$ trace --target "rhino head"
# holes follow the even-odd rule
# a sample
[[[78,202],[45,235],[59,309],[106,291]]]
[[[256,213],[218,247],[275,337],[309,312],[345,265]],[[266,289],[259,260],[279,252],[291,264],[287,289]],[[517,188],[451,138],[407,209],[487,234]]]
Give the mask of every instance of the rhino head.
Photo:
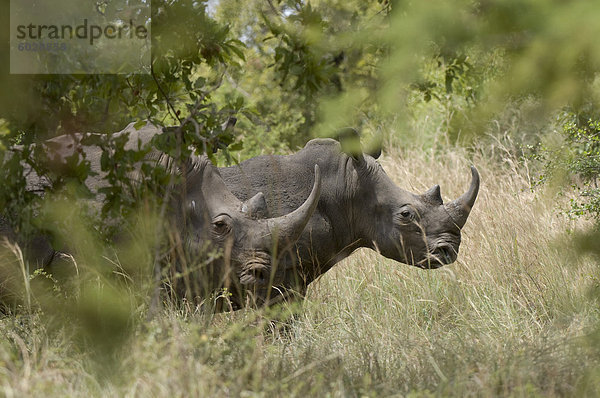
[[[363,234],[363,239],[370,241],[370,246],[388,258],[421,268],[436,268],[452,263],[456,260],[461,240],[461,229],[465,224],[478,193],[480,181],[479,174],[475,167],[471,167],[472,179],[469,189],[459,198],[445,204],[442,199],[439,184],[422,194],[414,194],[397,187],[372,157],[364,157],[363,162],[357,169],[362,171],[358,178],[364,180],[359,184],[362,188],[361,203],[369,203],[370,210],[361,212],[366,216],[364,224],[370,225]]]
[[[367,225],[362,234],[362,240],[386,257],[404,263],[426,269],[437,268],[456,261],[461,240],[461,231],[475,202],[478,193],[480,181],[479,173],[475,167],[471,167],[472,179],[469,189],[459,198],[446,204],[442,200],[439,184],[434,186],[421,195],[411,193],[396,186],[376,160],[380,154],[381,137],[377,140],[375,148],[364,154],[360,146],[359,134],[354,128],[345,128],[338,132],[342,150],[352,159],[355,171],[354,175],[358,180],[353,185],[359,187],[355,204],[357,217],[360,225]]]
[[[235,309],[250,303],[261,305],[269,302],[270,283],[278,260],[278,253],[285,253],[299,238],[317,206],[321,191],[321,178],[319,172],[319,167],[315,164],[315,178],[311,193],[300,206],[288,214],[278,217],[266,218],[267,208],[264,195],[260,192],[244,202],[235,197],[225,185],[217,168],[210,162],[205,155],[189,163],[189,170],[177,197],[178,205],[170,207],[180,210],[175,218],[177,224],[176,229],[184,235],[185,252],[188,258],[195,257],[204,261],[199,277],[195,278],[198,290],[205,293],[221,288],[228,288]],[[207,250],[221,252],[207,263]]]

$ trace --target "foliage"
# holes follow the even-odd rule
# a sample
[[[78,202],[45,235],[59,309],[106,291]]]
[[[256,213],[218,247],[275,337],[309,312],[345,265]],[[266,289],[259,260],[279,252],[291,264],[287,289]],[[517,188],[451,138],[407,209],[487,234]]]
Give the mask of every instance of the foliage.
[[[574,211],[579,215],[587,213],[593,216],[600,224],[600,189],[598,185],[600,177],[600,122],[596,119],[592,119],[580,114],[578,115],[570,115],[570,120],[564,123],[564,129],[566,136],[567,145],[572,153],[572,156],[567,164],[569,170],[575,175],[581,178],[583,186],[580,190],[582,199],[586,202],[574,201]]]
[[[568,220],[556,212],[557,199],[546,200],[540,191],[531,192],[525,163],[510,148],[493,157],[497,136],[508,135],[516,143],[546,143],[555,127],[562,138],[557,150],[549,144],[537,160],[546,163],[547,172],[566,173],[570,185],[575,183],[574,214],[600,215],[598,186],[599,138],[598,110],[600,49],[597,45],[599,4],[587,1],[459,1],[423,2],[342,0],[219,0],[156,0],[152,1],[152,74],[11,76],[0,63],[0,147],[22,144],[20,151],[1,152],[0,209],[11,217],[12,229],[24,237],[41,231],[53,235],[56,244],[70,243],[77,261],[65,260],[65,267],[80,276],[71,286],[55,274],[31,271],[15,246],[0,254],[0,274],[14,276],[5,284],[16,292],[6,317],[1,318],[0,381],[5,391],[24,394],[119,395],[302,395],[569,395],[598,393],[600,361],[594,332],[590,344],[580,342],[599,324],[597,306],[598,270],[589,258],[576,256],[579,251],[596,252],[598,235],[571,234],[588,226],[582,219]],[[169,127],[166,141],[151,144],[181,162],[191,151],[206,152],[219,161],[265,153],[281,153],[303,145],[310,137],[330,135],[340,127],[353,125],[368,133],[383,132],[388,153],[383,165],[402,186],[417,191],[439,182],[455,197],[463,172],[472,161],[482,170],[482,192],[465,232],[459,263],[434,274],[404,268],[373,254],[359,254],[311,285],[309,300],[282,334],[270,322],[280,314],[252,311],[214,316],[187,302],[164,301],[163,312],[158,311],[157,235],[164,228],[155,211],[172,178],[164,169],[142,168],[143,190],[138,192],[125,178],[150,147],[126,150],[123,139],[110,135],[132,121]],[[85,153],[76,153],[59,166],[48,159],[38,143],[55,135],[89,131],[104,133],[87,137],[83,144],[102,147],[102,170],[106,173],[102,209],[89,209],[90,192],[80,183],[91,175]],[[31,169],[53,182],[44,199],[25,188],[24,169]],[[107,240],[119,228],[130,233],[117,255]],[[100,1],[108,14],[129,1]],[[489,146],[487,153],[454,145],[475,143]],[[233,116],[239,119],[235,130],[220,127]],[[0,49],[6,52],[8,39],[0,34]],[[100,362],[105,385],[100,382],[95,367]],[[0,22],[9,27],[8,12],[2,12]],[[565,245],[574,235],[579,247]],[[491,132],[493,145],[480,137]],[[115,229],[114,219],[126,226]]]
[[[239,40],[229,37],[227,26],[218,24],[207,15],[206,2],[186,0],[174,2],[165,0],[152,2],[152,74],[104,75],[67,75],[25,76],[2,74],[2,84],[6,89],[0,97],[0,116],[7,124],[10,134],[3,136],[4,144],[20,136],[24,144],[61,134],[79,132],[104,132],[119,131],[133,120],[148,120],[160,125],[178,123],[190,115],[200,127],[200,132],[208,144],[210,150],[225,149],[232,141],[232,136],[220,136],[218,127],[237,111],[234,107],[218,107],[209,101],[212,93],[219,84],[224,69],[243,58],[242,44]],[[129,0],[103,2],[104,14],[128,8]],[[200,74],[198,68],[204,64],[210,67],[210,73]]]
[[[571,199],[571,208],[570,213],[574,216],[589,216],[600,222],[600,191],[598,187],[598,181],[600,174],[600,124],[590,112],[582,112],[564,111],[557,117],[556,124],[559,128],[558,143],[550,142],[529,148],[532,157],[543,165],[537,184],[551,182],[561,182],[561,179],[569,181],[571,188],[575,189],[578,195]]]
[[[246,43],[246,62],[242,70],[231,69],[229,78],[224,84],[232,95],[243,96],[248,105],[248,121],[240,119],[240,129],[244,131],[244,144],[248,154],[272,151],[274,146],[294,148],[303,146],[307,140],[320,133],[314,130],[321,117],[322,100],[350,93],[353,84],[362,85],[366,91],[375,92],[376,78],[375,63],[385,53],[379,46],[363,46],[358,42],[338,45],[338,38],[358,34],[366,25],[375,24],[382,20],[381,6],[374,2],[349,1],[341,2],[336,1],[328,2],[280,1],[274,2],[225,0],[220,2],[216,13],[218,20],[230,25],[232,30]],[[364,123],[363,114],[355,112],[354,122],[357,126]],[[366,104],[361,108],[365,113],[370,106]],[[362,94],[357,103],[364,99]]]
[[[143,125],[146,120],[160,125],[177,123],[181,125],[182,138],[188,145],[210,154],[219,150],[227,150],[236,139],[232,129],[222,129],[221,125],[240,109],[241,103],[227,103],[221,106],[211,101],[212,94],[221,84],[224,71],[230,66],[243,59],[242,42],[230,37],[228,27],[220,24],[207,15],[206,2],[186,0],[176,2],[166,1],[153,1],[152,14],[152,74],[104,75],[73,75],[21,76],[2,73],[2,84],[5,89],[0,95],[0,115],[3,133],[0,138],[5,148],[15,143],[24,144],[22,150],[2,154],[4,166],[1,172],[0,204],[4,214],[9,216],[13,229],[20,235],[30,235],[34,219],[42,209],[40,198],[25,190],[23,165],[51,181],[51,194],[59,194],[75,183],[79,198],[89,194],[83,184],[89,174],[89,163],[84,152],[76,152],[63,164],[57,165],[45,157],[43,146],[30,144],[60,134],[82,132],[110,132],[119,131],[133,120]],[[127,136],[116,139],[109,134],[89,136],[81,145],[96,145],[103,149],[102,166],[109,187],[100,189],[105,199],[102,217],[96,219],[96,225],[103,225],[101,221],[126,215],[137,201],[126,176],[149,149],[141,147],[139,152],[123,150]],[[128,0],[102,2],[102,12],[107,14],[124,12],[131,8]],[[171,148],[161,147],[174,158],[180,159],[188,154],[185,150],[175,153],[175,141],[171,141]],[[147,175],[156,174],[154,188],[164,185],[164,175],[159,177],[160,171],[144,170]]]

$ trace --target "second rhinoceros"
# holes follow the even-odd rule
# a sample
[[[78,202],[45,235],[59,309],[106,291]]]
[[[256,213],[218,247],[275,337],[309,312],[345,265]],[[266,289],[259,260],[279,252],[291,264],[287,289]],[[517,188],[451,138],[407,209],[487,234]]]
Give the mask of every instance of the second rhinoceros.
[[[471,166],[472,177],[470,188],[459,198],[444,205],[440,192],[440,187],[436,185],[423,194],[415,194],[404,190],[395,185],[374,157],[361,153],[345,154],[339,142],[333,139],[313,139],[298,153],[285,156],[260,156],[231,167],[221,168],[220,172],[228,188],[241,200],[246,200],[260,192],[264,192],[270,216],[282,215],[299,206],[310,191],[314,176],[312,168],[316,163],[321,170],[323,188],[317,207],[296,245],[278,265],[277,270],[265,264],[252,283],[272,282],[286,296],[293,292],[303,294],[308,284],[357,249],[363,247],[374,249],[387,258],[426,269],[437,268],[456,260],[461,240],[461,229],[464,225],[477,197],[480,180],[477,170]]]

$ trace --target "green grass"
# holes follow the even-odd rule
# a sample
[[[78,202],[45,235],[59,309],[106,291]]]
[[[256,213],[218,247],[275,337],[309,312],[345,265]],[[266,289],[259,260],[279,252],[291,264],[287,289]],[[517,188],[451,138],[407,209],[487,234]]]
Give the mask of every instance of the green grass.
[[[298,308],[284,308],[278,313],[248,310],[215,315],[200,313],[192,306],[167,304],[150,320],[146,305],[130,301],[131,322],[130,335],[122,344],[116,335],[110,348],[93,340],[94,334],[81,335],[76,325],[47,309],[43,313],[23,311],[0,319],[0,394],[7,396],[262,396],[568,396],[595,395],[600,354],[587,336],[597,328],[599,319],[598,303],[589,292],[598,284],[596,262],[578,255],[570,243],[574,231],[588,228],[586,221],[569,219],[559,211],[569,200],[529,189],[527,167],[506,155],[489,157],[481,150],[470,156],[461,148],[451,148],[443,153],[391,149],[382,160],[383,167],[402,188],[420,192],[439,182],[445,199],[457,197],[469,186],[469,163],[478,165],[482,179],[480,195],[465,229],[457,263],[434,271],[419,270],[386,259],[372,251],[363,250],[352,255],[310,286],[308,297]],[[293,321],[280,323],[272,320],[285,318],[288,310],[296,313]]]

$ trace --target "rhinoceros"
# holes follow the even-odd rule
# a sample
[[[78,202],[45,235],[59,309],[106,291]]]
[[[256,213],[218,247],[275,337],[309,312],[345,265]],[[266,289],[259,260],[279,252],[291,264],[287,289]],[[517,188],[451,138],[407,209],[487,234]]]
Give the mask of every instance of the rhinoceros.
[[[270,218],[264,217],[266,204],[262,193],[258,192],[246,201],[240,201],[226,187],[216,168],[205,155],[200,157],[194,156],[185,163],[185,175],[181,183],[175,186],[169,207],[168,218],[171,225],[181,237],[184,261],[196,261],[204,264],[203,269],[195,274],[193,294],[206,295],[226,286],[230,289],[233,308],[239,308],[249,303],[261,305],[270,303],[269,290],[262,284],[251,283],[255,280],[256,264],[275,266],[278,260],[277,252],[281,257],[296,241],[315,210],[321,191],[321,181],[318,166],[314,165],[314,182],[312,188],[295,209]],[[84,152],[94,174],[88,178],[85,183],[93,193],[107,184],[100,166],[102,150],[95,146],[82,146],[80,142],[86,134],[76,134],[55,137],[44,144],[51,153],[48,158],[59,165],[76,152]],[[150,124],[138,130],[131,124],[120,132],[115,133],[116,137],[127,134],[129,138],[124,149],[135,149],[150,142],[153,137],[163,132]],[[38,238],[39,242],[34,246],[32,262],[38,262],[38,266],[49,266],[56,253],[46,240]],[[172,165],[172,159],[153,149],[142,161],[164,165],[174,172],[182,173]],[[42,191],[49,185],[49,180],[30,171],[27,178],[28,189]],[[222,254],[208,262],[205,253],[218,249]],[[13,233],[4,225],[0,232],[9,237]],[[190,291],[187,285],[185,291],[177,289],[180,295]],[[133,171],[131,177],[134,181],[138,176]]]
[[[472,178],[470,188],[459,198],[444,205],[438,184],[422,194],[415,194],[397,187],[373,156],[354,150],[343,152],[341,142],[328,138],[310,140],[303,149],[291,155],[260,156],[220,170],[226,185],[240,200],[247,200],[259,192],[264,192],[269,216],[281,215],[299,206],[310,190],[314,176],[312,165],[317,164],[321,170],[323,188],[317,208],[296,244],[279,263],[277,269],[271,268],[270,264],[264,264],[261,271],[251,283],[263,283],[268,280],[283,292],[287,291],[303,295],[309,283],[357,249],[363,247],[374,249],[387,258],[426,269],[437,268],[456,260],[461,240],[461,231],[477,197],[480,181],[479,174],[475,167],[471,167]]]

